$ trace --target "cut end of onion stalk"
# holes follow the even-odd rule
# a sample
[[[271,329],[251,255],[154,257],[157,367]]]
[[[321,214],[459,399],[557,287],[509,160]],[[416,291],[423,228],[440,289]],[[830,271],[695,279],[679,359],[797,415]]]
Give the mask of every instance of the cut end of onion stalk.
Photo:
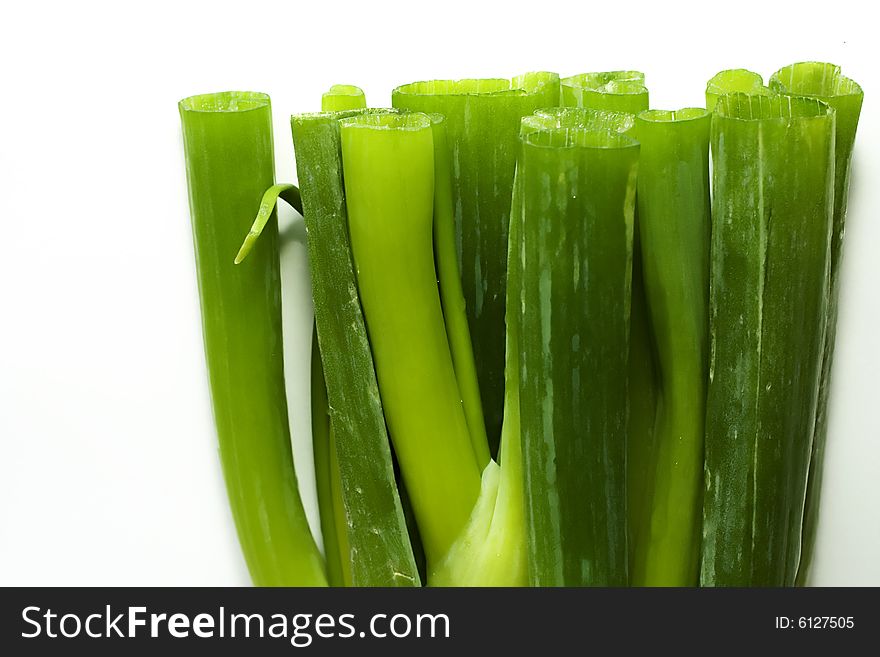
[[[365,95],[362,89],[354,85],[338,84],[331,86],[329,91],[325,92],[322,96],[322,111],[327,112],[353,110],[367,108]]]
[[[648,90],[644,83],[645,75],[638,71],[612,71],[608,72],[594,72],[584,73],[561,79],[561,98],[563,107],[582,107],[635,113],[648,108]]]
[[[863,92],[860,86],[854,81],[842,74],[839,66],[833,64],[821,62],[801,62],[784,67],[773,74],[770,80],[770,87],[778,92],[823,98],[829,98],[843,96],[862,96]]]
[[[590,128],[571,126],[563,126],[558,128],[537,130],[528,134],[523,137],[523,143],[532,147],[552,149],[610,149],[633,148],[638,149],[639,144],[635,139],[623,134],[611,133]]]
[[[625,134],[631,131],[635,124],[635,117],[632,113],[572,107],[559,107],[557,108],[546,108],[537,110],[534,115],[523,118],[521,125],[522,134],[527,134],[533,131],[572,128],[577,128]]]
[[[750,122],[784,122],[790,119],[797,119],[822,118],[834,112],[827,104],[815,98],[797,96],[771,95],[760,95],[741,93],[730,93],[720,98],[715,108],[715,114],[721,118],[728,120]]]
[[[771,95],[770,89],[764,85],[762,75],[746,69],[730,69],[719,72],[708,81],[706,89],[706,111],[713,112],[719,98],[730,93],[740,92],[756,95]]]
[[[266,94],[261,92],[239,91],[227,91],[191,96],[180,101],[179,106],[181,112],[232,113],[239,113],[270,107],[270,97]]]
[[[353,130],[404,131],[418,132],[428,129],[432,124],[431,118],[427,114],[417,113],[381,113],[377,114],[362,114],[339,120],[343,133],[346,129]]]
[[[511,79],[501,78],[475,78],[420,81],[398,86],[393,92],[393,96],[465,96],[510,95],[520,96],[534,94],[546,90],[548,86],[552,88],[559,83],[559,75],[554,73],[541,71],[524,73]]]

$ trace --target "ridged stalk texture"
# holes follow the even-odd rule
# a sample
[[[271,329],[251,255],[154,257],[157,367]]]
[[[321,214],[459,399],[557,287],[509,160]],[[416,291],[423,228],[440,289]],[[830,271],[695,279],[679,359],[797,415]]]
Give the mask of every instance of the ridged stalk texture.
[[[806,582],[812,560],[817,528],[825,449],[828,427],[828,409],[831,371],[836,338],[841,262],[843,250],[852,155],[863,98],[863,91],[857,83],[841,74],[839,67],[829,63],[807,62],[784,67],[770,77],[770,88],[779,93],[813,97],[825,102],[836,111],[834,203],[829,290],[829,302],[819,395],[803,529],[803,551],[798,581],[802,584]]]
[[[351,565],[348,557],[349,551],[345,513],[341,499],[342,484],[340,476],[334,433],[330,427],[329,405],[316,327],[313,333],[313,344],[311,366],[311,404],[313,451],[315,466],[317,495],[328,579],[331,586],[351,586]],[[329,112],[362,109],[366,108],[365,96],[361,88],[351,85],[333,85],[322,97],[321,112]]]
[[[322,95],[322,103],[321,110],[324,112],[352,110],[366,108],[366,99],[363,90],[358,87],[353,85],[338,84],[332,85],[330,89]]]
[[[334,447],[340,475],[334,497],[342,508],[345,524],[337,523],[337,540],[349,548],[340,557],[350,566],[352,584],[356,586],[418,586],[419,579],[395,481],[384,414],[358,292],[350,241],[344,184],[339,120],[365,111],[344,112],[296,115],[291,118],[291,123],[308,240],[317,333],[326,384],[330,412],[331,454]]]
[[[825,103],[807,98],[730,94],[717,101],[712,123],[713,191],[710,286],[710,368],[706,420],[705,486],[701,584],[708,586],[789,586],[794,584],[800,558],[801,532],[826,326],[834,184],[834,114]]]
[[[649,495],[654,449],[654,429],[659,389],[658,375],[643,280],[638,211],[637,206],[634,224],[629,360],[628,365],[629,429],[627,444],[627,523],[629,535],[628,542],[631,558],[637,545],[634,532],[650,503]],[[585,108],[593,110],[624,112],[634,115],[649,108],[649,93],[644,81],[644,73],[637,71],[587,72],[566,78],[561,81],[561,101],[563,106]]]
[[[626,487],[625,475],[627,416],[626,386],[633,226],[638,144],[627,136],[585,127],[564,127],[532,131],[525,128],[517,176],[522,212],[518,247],[512,244],[511,253],[519,253],[520,301],[518,305],[519,399],[525,491],[530,584],[541,586],[624,586],[627,582]]]

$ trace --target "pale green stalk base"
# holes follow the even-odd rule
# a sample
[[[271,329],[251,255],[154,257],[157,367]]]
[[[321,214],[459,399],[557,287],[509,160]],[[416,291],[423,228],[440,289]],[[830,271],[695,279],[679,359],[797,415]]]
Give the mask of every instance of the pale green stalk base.
[[[369,334],[386,421],[417,520],[430,569],[443,558],[468,521],[480,491],[480,473],[471,442],[448,343],[433,260],[432,229],[434,210],[434,151],[431,122],[424,114],[354,116],[341,122],[345,188],[353,255],[356,266],[358,290]]]

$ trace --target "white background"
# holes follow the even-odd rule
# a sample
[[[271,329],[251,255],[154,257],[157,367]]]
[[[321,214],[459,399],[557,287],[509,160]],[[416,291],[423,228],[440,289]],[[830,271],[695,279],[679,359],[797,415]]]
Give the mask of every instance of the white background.
[[[747,67],[769,76],[777,67],[807,58],[837,62],[865,88],[866,99],[857,141],[848,227],[826,481],[815,584],[880,584],[880,356],[877,246],[880,242],[880,134],[875,103],[878,96],[876,21],[851,2],[636,3],[546,2],[247,2],[103,3],[3,3],[0,13],[0,301],[0,584],[235,585],[249,582],[238,548],[219,470],[204,363],[177,102],[190,94],[232,89],[266,91],[273,100],[278,181],[294,179],[288,114],[319,109],[321,93],[332,83],[360,84],[372,106],[388,105],[394,85],[438,77],[510,76],[529,70],[553,70],[565,75],[594,70],[640,69],[646,72],[654,108],[702,105],[705,80],[723,68]],[[284,253],[289,389],[296,449],[308,444],[307,349],[311,321],[302,224],[294,227]],[[313,499],[308,457],[299,456],[298,466],[308,501]]]

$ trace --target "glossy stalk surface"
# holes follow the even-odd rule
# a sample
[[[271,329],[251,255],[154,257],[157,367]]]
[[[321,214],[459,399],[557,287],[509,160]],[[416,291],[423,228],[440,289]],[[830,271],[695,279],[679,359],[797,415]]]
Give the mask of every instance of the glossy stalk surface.
[[[281,302],[277,221],[269,221],[259,246],[245,263],[234,265],[235,256],[266,191],[275,184],[270,100],[264,93],[226,92],[186,98],[180,104],[206,356],[223,472],[241,547],[254,583],[259,586],[317,586],[327,584],[322,560],[307,523],[297,486],[290,441],[282,357]]]

